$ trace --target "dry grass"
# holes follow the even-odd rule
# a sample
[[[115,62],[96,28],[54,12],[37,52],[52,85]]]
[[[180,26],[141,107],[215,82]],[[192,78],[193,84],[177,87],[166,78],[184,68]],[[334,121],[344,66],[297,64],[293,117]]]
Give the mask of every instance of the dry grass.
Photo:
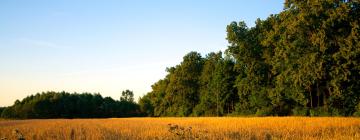
[[[89,139],[94,140],[103,139],[107,140],[118,139],[317,139],[360,139],[360,118],[326,117],[317,118],[301,117],[290,117],[236,118],[229,117],[219,118],[207,118],[203,117],[201,118],[132,118],[110,119],[61,119],[39,120],[0,120],[0,138],[15,139],[13,131],[17,130],[22,133],[25,139],[47,139],[51,140],[64,139],[72,139],[81,140]]]

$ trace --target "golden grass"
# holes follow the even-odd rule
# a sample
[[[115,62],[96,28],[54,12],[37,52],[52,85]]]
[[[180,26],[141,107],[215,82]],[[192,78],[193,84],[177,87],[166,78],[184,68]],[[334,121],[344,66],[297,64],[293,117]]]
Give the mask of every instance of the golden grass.
[[[317,118],[305,117],[255,117],[251,118],[231,117],[201,117],[199,118],[136,118],[102,119],[60,119],[38,120],[0,120],[0,139],[3,138],[13,139],[15,134],[11,133],[16,129],[24,135],[25,139],[47,139],[51,140],[64,139],[84,139],[97,140],[102,139],[106,140],[119,139],[179,139],[183,138],[188,139],[317,139],[360,139],[360,118],[322,117]],[[178,130],[174,130],[176,125]]]

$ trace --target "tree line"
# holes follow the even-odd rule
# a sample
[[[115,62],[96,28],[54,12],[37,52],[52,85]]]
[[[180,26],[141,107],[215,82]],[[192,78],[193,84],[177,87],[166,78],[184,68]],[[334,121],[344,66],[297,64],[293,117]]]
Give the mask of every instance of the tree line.
[[[254,27],[249,27],[243,22],[233,22],[226,27],[229,46],[224,53],[210,53],[203,57],[198,52],[191,52],[184,56],[182,62],[178,65],[168,68],[166,77],[152,85],[152,90],[139,100],[140,109],[150,116],[213,116],[236,115],[252,115],[263,116],[274,115],[279,116],[290,115],[313,116],[345,116],[360,115],[360,44],[359,40],[360,34],[360,10],[359,1],[343,0],[321,0],[317,1],[305,0],[286,0],[284,10],[278,14],[271,15],[265,20],[258,19]]]
[[[83,94],[73,93],[72,94],[65,92],[45,92],[34,95],[29,96],[20,101],[16,100],[13,106],[0,109],[2,118],[18,118],[22,119],[39,118],[99,118],[122,117],[138,116],[142,115],[139,109],[139,106],[134,102],[133,95],[133,91],[126,90],[122,92],[121,100],[115,100],[110,97],[103,97],[99,94],[81,93]]]

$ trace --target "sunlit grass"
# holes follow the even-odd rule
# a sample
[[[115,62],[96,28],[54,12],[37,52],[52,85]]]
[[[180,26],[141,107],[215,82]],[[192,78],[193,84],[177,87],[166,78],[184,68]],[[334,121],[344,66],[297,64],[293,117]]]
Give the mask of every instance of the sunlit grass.
[[[192,139],[360,139],[360,118],[326,117],[313,118],[307,117],[286,117],[240,118],[226,117],[222,118],[216,117],[210,118],[202,117],[200,118],[131,118],[109,119],[61,119],[39,120],[0,120],[0,138],[15,138],[12,132],[16,129],[20,131],[26,139],[93,139],[91,140],[104,139],[108,140],[115,139],[179,139],[183,138]],[[177,128],[173,127],[177,124]]]

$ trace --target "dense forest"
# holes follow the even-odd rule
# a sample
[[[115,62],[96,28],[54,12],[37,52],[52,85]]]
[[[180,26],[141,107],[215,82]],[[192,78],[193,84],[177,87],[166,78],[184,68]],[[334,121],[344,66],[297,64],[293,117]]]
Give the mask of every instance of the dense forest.
[[[134,101],[133,96],[133,92],[128,90],[124,90],[119,100],[115,100],[110,97],[106,97],[104,98],[99,94],[81,93],[83,94],[73,93],[72,94],[65,92],[45,92],[34,95],[29,96],[20,101],[19,100],[15,101],[14,105],[3,109],[1,116],[3,118],[19,118],[23,119],[32,118],[100,118],[119,117],[123,117],[138,116],[142,115],[139,111],[139,107]]]
[[[229,45],[225,52],[213,52],[203,56],[197,52],[191,52],[185,55],[182,62],[175,66],[166,69],[168,75],[152,85],[152,91],[141,97],[138,103],[133,102],[133,92],[124,90],[120,101],[107,97],[103,98],[100,94],[76,94],[49,92],[30,96],[20,101],[16,101],[14,105],[6,108],[0,108],[1,116],[7,118],[73,118],[96,117],[123,117],[144,115],[149,116],[227,116],[231,115],[270,116],[284,116],[288,115],[311,116],[360,116],[360,3],[356,0],[286,0],[284,4],[284,10],[277,14],[271,15],[265,20],[257,20],[254,27],[249,27],[243,22],[231,22],[226,28]]]
[[[280,14],[271,15],[265,20],[258,19],[255,26],[250,28],[243,22],[233,22],[226,27],[229,46],[224,53],[210,53],[203,57],[198,52],[191,52],[184,56],[180,64],[167,69],[167,76],[151,86],[153,90],[139,100],[141,110],[151,116],[213,116],[236,115],[276,116],[291,115],[316,116],[345,116],[360,115],[360,13],[360,3],[356,0],[320,0],[316,1],[304,0],[285,0],[284,9]]]

